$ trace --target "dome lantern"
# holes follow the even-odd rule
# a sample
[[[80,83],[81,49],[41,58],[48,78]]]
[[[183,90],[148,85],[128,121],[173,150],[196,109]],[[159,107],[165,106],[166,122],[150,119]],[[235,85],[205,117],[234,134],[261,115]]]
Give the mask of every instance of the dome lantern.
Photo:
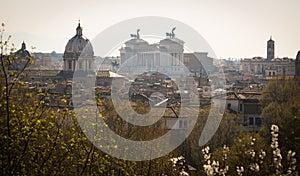
[[[76,34],[80,36],[82,35],[82,27],[80,26],[80,22],[79,20],[78,27],[76,29]]]

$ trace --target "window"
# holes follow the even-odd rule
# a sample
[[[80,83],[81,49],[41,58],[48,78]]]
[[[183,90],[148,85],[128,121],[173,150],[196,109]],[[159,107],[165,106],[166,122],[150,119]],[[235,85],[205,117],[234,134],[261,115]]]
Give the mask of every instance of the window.
[[[243,111],[243,104],[241,102],[239,108],[240,112]]]
[[[181,119],[177,122],[179,122],[178,127],[180,129],[186,129],[187,127],[187,120]]]
[[[183,128],[183,121],[181,120],[179,120],[179,128]]]
[[[231,103],[228,103],[227,105],[227,109],[231,109]]]
[[[249,120],[248,123],[249,126],[261,126],[261,118],[259,117],[249,117],[248,120]]]
[[[247,123],[251,126],[254,125],[254,117],[249,117],[249,123]]]
[[[255,120],[255,125],[260,126],[261,126],[261,118],[260,117],[256,117]]]
[[[185,119],[184,123],[184,127],[187,128],[188,124],[187,126],[187,121]]]

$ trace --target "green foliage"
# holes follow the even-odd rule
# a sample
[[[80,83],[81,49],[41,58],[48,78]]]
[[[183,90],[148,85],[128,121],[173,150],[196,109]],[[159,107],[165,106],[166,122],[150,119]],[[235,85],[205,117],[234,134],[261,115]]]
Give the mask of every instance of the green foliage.
[[[268,139],[268,135],[271,124],[276,124],[281,130],[279,137],[279,142],[283,145],[281,146],[283,153],[287,154],[288,150],[292,150],[297,152],[296,157],[298,161],[300,160],[300,152],[296,151],[300,148],[300,84],[300,80],[295,78],[296,79],[286,78],[271,80],[267,86],[264,90],[261,98],[261,102],[263,106],[262,116],[263,126],[260,132],[261,135]],[[297,168],[300,169],[299,162]]]
[[[163,120],[160,120],[152,125],[144,127],[137,126],[129,123],[125,121],[119,116],[115,110],[114,106],[111,99],[106,99],[104,103],[102,100],[99,110],[102,114],[101,116],[109,127],[112,130],[119,135],[125,138],[130,140],[141,141],[151,140],[159,137],[165,134],[167,130],[163,128],[162,124],[164,124]],[[172,175],[177,175],[178,171],[172,169],[172,164],[168,159],[178,156],[182,153],[182,148],[179,147],[178,149],[166,155],[159,158],[147,161],[143,161],[135,162],[128,161],[125,163],[135,163],[134,169],[134,173],[138,175],[159,175],[163,174]],[[134,111],[141,114],[145,114],[149,112],[149,104],[138,101],[131,104]],[[124,108],[121,111],[125,114],[133,116],[128,109]],[[159,148],[154,149],[158,151],[161,149]],[[167,140],[163,142],[168,142]],[[163,144],[160,145],[163,146]]]
[[[43,91],[41,90],[29,89],[29,85],[22,80],[27,76],[24,72],[25,68],[33,62],[29,62],[20,70],[9,70],[12,61],[19,58],[14,53],[15,49],[9,46],[9,41],[2,41],[3,37],[4,25],[1,31],[1,41],[0,46],[1,50],[0,81],[1,85],[0,90],[0,165],[0,175],[146,175],[157,175],[164,173],[169,175],[173,173],[171,162],[165,162],[175,155],[171,154],[154,160],[137,162],[126,161],[114,158],[104,153],[93,145],[87,138],[77,123],[77,118],[85,118],[83,117],[76,117],[74,111],[67,108],[62,109],[50,107],[48,100],[50,95],[49,90]],[[114,110],[113,103],[109,100],[104,102],[99,99],[97,101],[100,112],[99,118],[103,118],[111,129],[115,130],[119,135],[136,140],[143,140],[156,137],[166,132],[153,127],[144,129],[128,125],[120,118]],[[139,113],[147,113],[150,107],[138,101],[135,110]],[[62,102],[66,101],[65,97],[61,97]],[[113,145],[111,149],[117,148],[119,146]],[[100,140],[103,140],[100,135]]]
[[[197,169],[197,175],[204,175],[203,166],[206,163],[203,159],[203,155],[201,151],[203,147],[199,147],[199,139],[204,127],[210,112],[210,106],[203,108],[199,110],[199,114],[197,122],[192,132],[187,139],[185,143],[189,145],[185,149],[189,156],[185,156],[188,163]],[[211,139],[208,143],[212,151],[223,147],[224,143],[225,144],[230,146],[234,144],[234,137],[240,135],[242,131],[242,127],[239,125],[241,118],[236,114],[232,114],[226,111],[225,110],[222,120],[218,129]],[[185,146],[183,143],[181,147]]]
[[[0,168],[1,166],[0,175],[110,175],[115,173],[118,175],[134,175],[135,162],[128,162],[112,158],[94,147],[87,139],[77,123],[74,112],[68,109],[56,109],[49,106],[47,99],[49,95],[48,91],[34,90],[29,89],[29,85],[22,81],[25,76],[24,71],[27,64],[20,70],[9,70],[12,60],[18,58],[14,53],[14,49],[9,45],[9,41],[3,39],[4,25],[2,25],[0,47],[1,51],[0,80],[1,85],[0,94]]]

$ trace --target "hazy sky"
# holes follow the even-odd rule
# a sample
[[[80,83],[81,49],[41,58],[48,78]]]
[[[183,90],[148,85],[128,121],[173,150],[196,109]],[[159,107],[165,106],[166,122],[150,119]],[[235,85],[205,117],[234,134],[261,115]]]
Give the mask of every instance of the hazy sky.
[[[200,33],[207,41],[213,49],[219,58],[241,58],[259,56],[266,57],[266,41],[272,36],[275,41],[275,56],[282,57],[286,56],[295,58],[296,54],[300,48],[300,0],[181,0],[118,0],[90,0],[85,1],[73,0],[53,0],[49,1],[35,0],[28,0],[24,1],[14,0],[0,0],[0,21],[6,23],[6,31],[13,36],[13,41],[19,49],[23,40],[24,40],[28,46],[36,46],[35,51],[52,52],[50,51],[63,52],[66,44],[70,38],[74,36],[78,21],[80,19],[84,35],[91,40],[102,31],[108,27],[124,20],[136,17],[147,16],[161,16],[171,18],[182,22],[190,26]]]

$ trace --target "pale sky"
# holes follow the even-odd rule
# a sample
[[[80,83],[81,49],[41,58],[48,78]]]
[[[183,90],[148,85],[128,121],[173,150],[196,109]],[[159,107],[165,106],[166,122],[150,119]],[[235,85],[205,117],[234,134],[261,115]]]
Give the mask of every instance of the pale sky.
[[[54,51],[59,52],[63,52],[68,40],[75,35],[75,30],[80,19],[84,35],[91,40],[95,37],[102,31],[115,24],[121,21],[137,17],[148,16],[158,16],[167,17],[179,21],[188,25],[197,31],[209,44],[214,51],[218,58],[244,58],[258,56],[266,57],[266,42],[271,36],[275,42],[275,57],[289,57],[294,58],[300,49],[300,0],[180,0],[113,0],[90,0],[85,1],[73,0],[53,0],[49,1],[35,0],[28,0],[24,1],[14,0],[0,0],[0,22],[5,22],[7,33],[11,34],[13,38],[13,43],[19,48],[23,39],[28,46],[36,46],[35,51],[50,52]]]

